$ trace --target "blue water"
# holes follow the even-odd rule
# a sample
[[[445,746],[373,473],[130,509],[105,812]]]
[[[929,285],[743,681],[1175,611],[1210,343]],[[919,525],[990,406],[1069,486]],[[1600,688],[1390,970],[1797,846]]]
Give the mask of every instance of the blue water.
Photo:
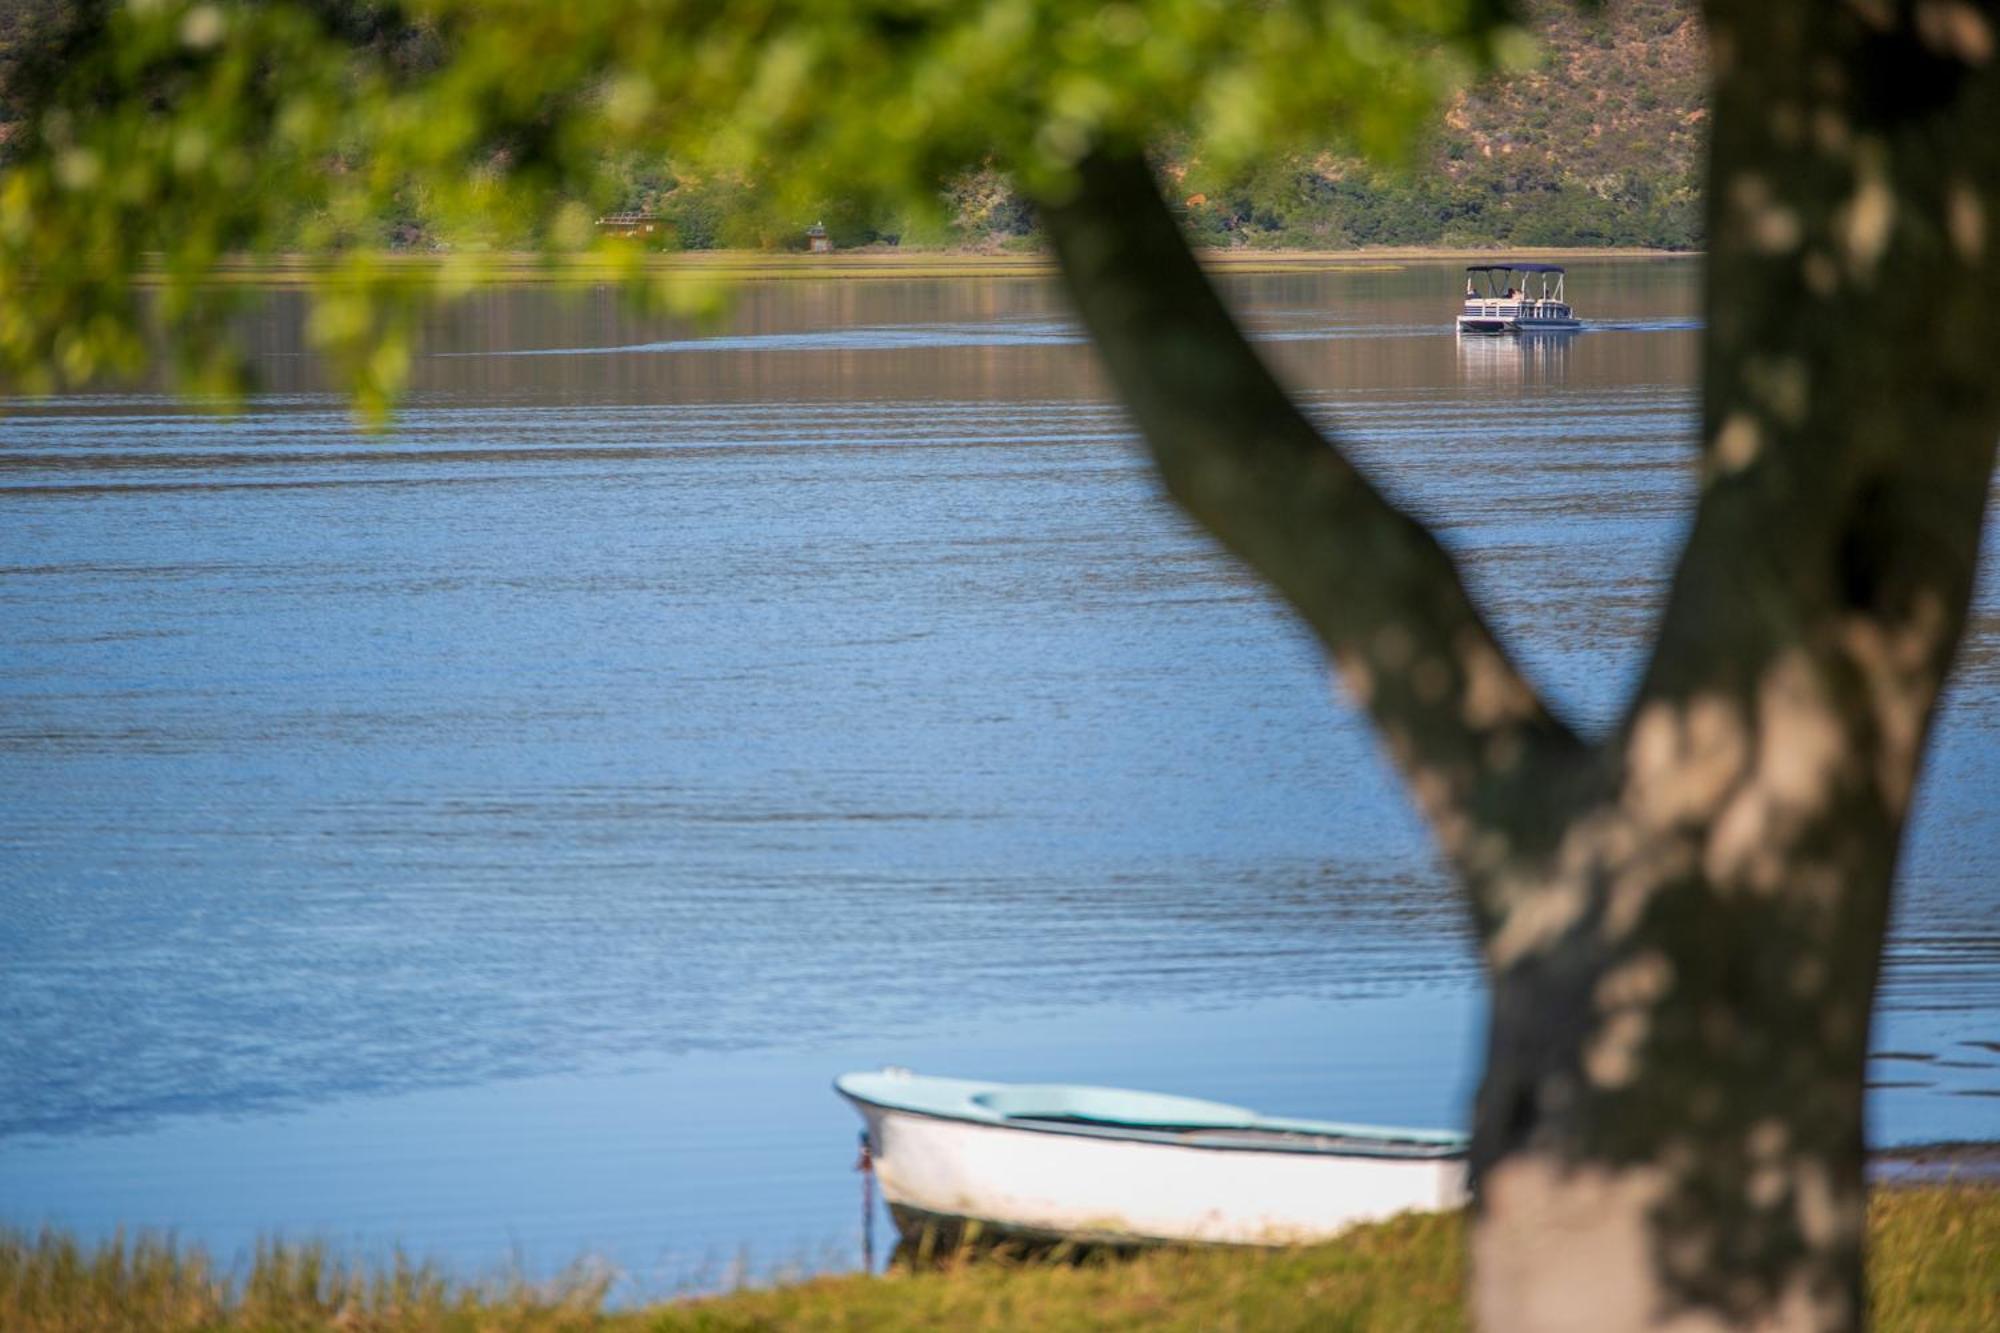
[[[261,1234],[324,1235],[368,1253],[399,1244],[473,1271],[602,1256],[634,1294],[855,1259],[854,1119],[826,1090],[841,1069],[892,1062],[946,1074],[1123,1082],[1309,1116],[1460,1122],[1476,1066],[1479,980],[1451,889],[1385,764],[1298,628],[1163,501],[1050,288],[1012,280],[777,284],[749,291],[728,328],[702,332],[640,319],[604,295],[502,290],[435,322],[410,406],[386,439],[361,436],[299,349],[299,309],[281,293],[251,326],[266,390],[230,419],[145,391],[13,405],[0,440],[0,1223],[168,1227],[234,1255]],[[1632,683],[1692,494],[1693,266],[1596,265],[1571,279],[1597,330],[1559,343],[1457,342],[1442,326],[1456,277],[1443,269],[1236,279],[1229,290],[1282,372],[1393,494],[1435,522],[1538,679],[1579,726],[1607,726]],[[1875,1136],[1885,1142],[2000,1136],[1999,594],[1990,568],[1918,804],[1879,1025]]]

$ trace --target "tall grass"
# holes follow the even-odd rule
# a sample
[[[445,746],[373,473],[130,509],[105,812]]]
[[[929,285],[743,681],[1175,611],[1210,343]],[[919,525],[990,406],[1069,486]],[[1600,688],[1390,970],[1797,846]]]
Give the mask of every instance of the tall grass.
[[[575,1333],[602,1328],[605,1280],[575,1277],[542,1288],[522,1282],[458,1283],[433,1267],[398,1256],[386,1265],[369,1266],[340,1258],[322,1244],[261,1244],[241,1277],[221,1271],[204,1251],[155,1236],[117,1237],[91,1246],[47,1229],[37,1235],[0,1234],[0,1329],[8,1333],[381,1333],[468,1333],[507,1330],[523,1333]]]
[[[1983,1188],[1945,1186],[1877,1191],[1871,1199],[1869,1287],[1877,1333],[1949,1333],[2000,1330],[2000,1190],[1989,1185]]]
[[[202,1250],[147,1236],[84,1244],[60,1233],[0,1233],[0,1329],[8,1333],[586,1333],[916,1333],[920,1330],[1228,1330],[1240,1333],[1436,1333],[1467,1328],[1462,1302],[1464,1227],[1459,1215],[1426,1215],[1363,1228],[1327,1246],[1283,1251],[1160,1250],[1130,1260],[1053,1263],[949,1255],[937,1271],[841,1276],[629,1310],[606,1310],[604,1279],[580,1274],[544,1287],[513,1280],[469,1285],[403,1258],[372,1267],[342,1260],[321,1246],[263,1245],[242,1274],[224,1272]],[[1870,1293],[1878,1333],[1959,1333],[2000,1329],[2000,1189],[1934,1186],[1878,1192],[1871,1205]]]

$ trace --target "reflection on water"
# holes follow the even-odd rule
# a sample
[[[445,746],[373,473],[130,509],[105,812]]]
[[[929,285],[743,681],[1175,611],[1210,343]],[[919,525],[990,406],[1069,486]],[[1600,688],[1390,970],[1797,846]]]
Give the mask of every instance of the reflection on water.
[[[1521,336],[1493,336],[1457,335],[1461,384],[1477,387],[1560,387],[1567,383],[1571,347],[1578,333],[1555,332]]]
[[[0,937],[0,1221],[155,1222],[231,1243],[275,1226],[492,1261],[511,1234],[553,1262],[596,1247],[671,1283],[713,1245],[783,1260],[852,1234],[851,1125],[824,1087],[841,1066],[891,1061],[971,1076],[1125,1081],[1293,1114],[1420,1121],[1458,1116],[1470,1073],[1478,981],[1451,889],[1376,750],[1297,627],[1166,505],[1049,286],[1012,280],[766,283],[713,331],[643,319],[603,292],[486,291],[431,324],[411,406],[387,439],[360,436],[302,348],[297,299],[276,295],[252,326],[265,391],[240,418],[211,418],[147,392],[33,403],[0,421],[0,871],[10,917]],[[1592,329],[1557,343],[1459,343],[1452,268],[1235,278],[1225,285],[1278,370],[1398,500],[1436,524],[1556,705],[1587,729],[1610,725],[1635,674],[1692,494],[1693,268],[1579,262],[1569,280]],[[1992,807],[2000,621],[1989,570],[1917,810],[1885,990],[1886,1053],[1876,1105],[1880,1138],[1971,1137],[1991,1129],[2000,1081],[2000,814]]]

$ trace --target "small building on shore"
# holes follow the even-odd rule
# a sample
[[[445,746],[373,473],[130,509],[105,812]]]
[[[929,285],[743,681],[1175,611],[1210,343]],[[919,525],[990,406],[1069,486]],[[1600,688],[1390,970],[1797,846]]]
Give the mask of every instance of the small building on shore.
[[[600,233],[625,238],[646,238],[655,235],[663,224],[663,220],[655,214],[644,212],[620,212],[606,215],[596,219],[595,225]]]
[[[822,222],[815,222],[806,232],[809,253],[831,253],[833,246],[830,237]]]

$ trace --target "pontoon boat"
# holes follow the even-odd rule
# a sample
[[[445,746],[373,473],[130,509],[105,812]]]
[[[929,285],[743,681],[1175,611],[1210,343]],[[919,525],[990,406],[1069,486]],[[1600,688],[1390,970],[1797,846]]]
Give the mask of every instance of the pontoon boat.
[[[1573,331],[1583,327],[1564,297],[1565,271],[1560,265],[1517,263],[1468,266],[1464,305],[1456,321],[1459,333],[1479,335]]]

